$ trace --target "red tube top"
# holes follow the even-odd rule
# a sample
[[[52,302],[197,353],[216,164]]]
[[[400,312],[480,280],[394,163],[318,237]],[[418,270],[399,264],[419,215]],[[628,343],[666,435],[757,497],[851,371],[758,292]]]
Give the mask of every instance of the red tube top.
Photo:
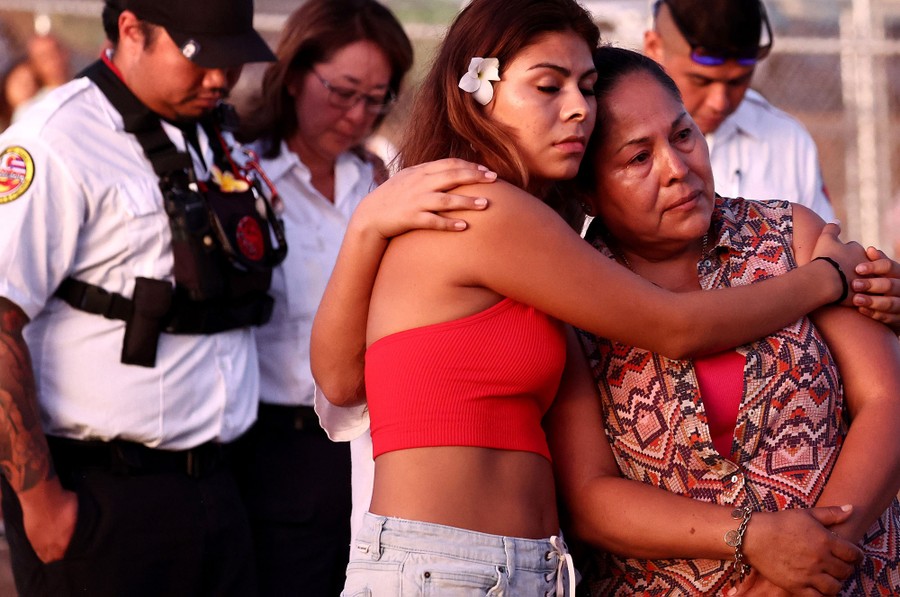
[[[485,310],[460,319],[407,330],[384,337],[371,345],[366,354],[365,375],[374,457],[390,451],[420,447],[451,446],[469,446],[534,452],[551,459],[541,420],[556,395],[564,366],[566,349],[563,329],[559,322],[534,308],[507,298]]]

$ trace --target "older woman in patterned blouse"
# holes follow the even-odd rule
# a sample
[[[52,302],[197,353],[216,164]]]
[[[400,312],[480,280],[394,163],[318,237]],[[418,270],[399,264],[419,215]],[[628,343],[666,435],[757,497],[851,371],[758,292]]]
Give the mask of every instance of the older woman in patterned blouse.
[[[574,534],[595,546],[586,576],[592,595],[845,594],[900,594],[900,507],[895,497],[900,487],[900,346],[891,331],[851,310],[832,306],[758,341],[700,359],[677,361],[618,342],[578,333],[591,370],[584,363],[573,339],[566,385],[547,421],[558,481],[572,517]],[[683,291],[744,285],[782,274],[806,262],[823,222],[808,209],[785,202],[714,198],[706,142],[685,110],[674,84],[654,62],[631,51],[602,47],[597,53],[599,114],[591,184],[595,218],[586,238],[605,254],[665,289]],[[836,535],[859,547],[859,551],[831,542]]]

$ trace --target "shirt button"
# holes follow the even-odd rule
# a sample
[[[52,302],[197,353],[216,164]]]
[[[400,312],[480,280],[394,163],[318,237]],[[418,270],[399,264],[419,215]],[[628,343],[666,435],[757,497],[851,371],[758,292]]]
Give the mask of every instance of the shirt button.
[[[702,263],[704,267],[710,267],[711,265],[711,261],[708,259],[707,259],[702,262]]]
[[[730,480],[732,484],[733,483],[737,483],[739,479],[739,475],[735,474],[737,475],[733,475]]]

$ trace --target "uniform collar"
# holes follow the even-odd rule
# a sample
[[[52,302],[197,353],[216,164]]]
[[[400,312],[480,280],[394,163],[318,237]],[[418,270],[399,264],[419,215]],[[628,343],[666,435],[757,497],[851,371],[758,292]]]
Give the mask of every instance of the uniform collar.
[[[363,160],[352,151],[348,151],[338,155],[335,166],[336,190],[335,205],[340,204],[348,189],[352,189],[360,179],[370,180],[372,176],[372,166]],[[277,156],[266,159],[263,165],[265,171],[277,188],[279,180],[292,173],[302,182],[312,188],[309,168],[302,162],[296,154],[289,149],[285,141],[281,141]],[[257,143],[254,149],[258,150],[262,148],[261,144]]]
[[[765,101],[760,94],[752,89],[748,89],[743,99],[735,112],[725,119],[715,132],[705,135],[711,147],[717,144],[725,143],[733,137],[739,135],[745,135],[758,138],[760,127],[758,104]]]
[[[309,171],[308,167],[300,160],[296,154],[289,149],[285,141],[281,141],[277,156],[267,159],[266,167],[266,171],[269,176],[274,179],[284,175],[293,168],[297,168],[308,175]],[[352,151],[347,151],[338,156],[336,163],[336,170],[341,170],[347,165],[351,165],[361,171],[367,164]],[[262,149],[261,144],[254,148],[258,151]]]

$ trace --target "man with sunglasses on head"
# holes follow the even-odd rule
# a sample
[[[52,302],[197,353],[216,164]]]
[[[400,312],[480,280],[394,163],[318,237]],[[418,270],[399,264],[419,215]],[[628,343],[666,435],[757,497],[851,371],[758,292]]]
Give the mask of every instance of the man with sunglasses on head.
[[[644,53],[662,65],[678,86],[686,108],[707,139],[717,192],[724,196],[762,200],[775,199],[792,201],[810,208],[827,222],[835,220],[835,215],[824,185],[815,144],[809,133],[797,120],[775,107],[750,87],[756,65],[769,55],[773,42],[772,31],[762,0],[655,0],[652,5],[653,27],[644,35]],[[872,247],[867,252],[871,262],[858,266],[857,273],[871,277],[858,279],[853,286],[858,293],[855,303],[864,314],[887,324],[900,335],[900,265]]]
[[[283,233],[262,176],[227,131],[235,124],[224,101],[246,63],[275,60],[270,49],[252,26],[254,0],[106,0],[101,17],[111,48],[76,79],[54,90],[0,137],[0,413],[0,458],[3,510],[17,590],[23,596],[255,595],[256,585],[251,530],[226,451],[256,418],[259,378],[253,328],[269,319],[273,301],[267,293],[273,268],[284,255]]]
[[[795,119],[773,106],[750,86],[755,66],[768,55],[772,46],[772,31],[762,0],[656,0],[653,5],[653,28],[644,33],[644,52],[663,66],[679,87],[686,107],[708,141],[717,192],[725,196],[788,200],[810,207],[826,221],[833,221],[835,217],[823,183],[816,146],[806,129]]]

